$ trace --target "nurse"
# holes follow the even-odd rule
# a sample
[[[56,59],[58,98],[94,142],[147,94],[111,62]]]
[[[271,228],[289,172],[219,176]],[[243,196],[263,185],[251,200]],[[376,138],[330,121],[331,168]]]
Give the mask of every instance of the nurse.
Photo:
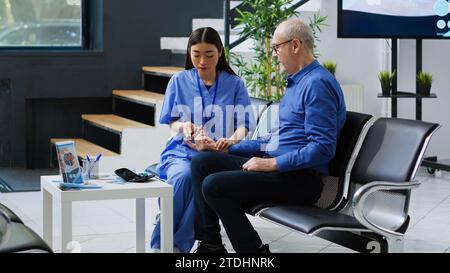
[[[247,111],[244,115],[242,110],[250,105],[249,96],[242,80],[235,74],[226,61],[223,46],[219,34],[211,27],[196,29],[190,36],[188,44],[185,70],[174,75],[168,84],[160,117],[160,123],[169,125],[173,135],[168,144],[162,153],[157,170],[160,176],[173,186],[174,194],[174,251],[189,252],[194,245],[194,204],[190,166],[192,157],[199,152],[190,147],[190,142],[199,134],[207,134],[215,143],[212,149],[218,151],[224,151],[230,146],[245,138],[253,122],[251,111]],[[160,225],[159,220],[154,229],[151,240],[151,248],[157,251],[160,247]]]

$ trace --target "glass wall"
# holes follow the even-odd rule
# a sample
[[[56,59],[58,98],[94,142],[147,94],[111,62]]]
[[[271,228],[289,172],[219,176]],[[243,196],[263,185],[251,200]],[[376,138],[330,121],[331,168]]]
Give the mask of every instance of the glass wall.
[[[0,0],[0,47],[82,47],[83,43],[83,0]]]

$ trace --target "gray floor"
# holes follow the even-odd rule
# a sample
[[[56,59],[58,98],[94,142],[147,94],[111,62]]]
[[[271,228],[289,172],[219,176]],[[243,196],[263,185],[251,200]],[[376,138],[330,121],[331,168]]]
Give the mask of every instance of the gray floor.
[[[16,167],[14,168],[0,167],[0,177],[12,190],[16,192],[25,191],[40,191],[40,175],[55,175],[59,173],[59,169],[37,169],[33,170],[22,168]]]
[[[405,252],[426,252],[439,253],[450,252],[450,173],[438,171],[435,177],[426,174],[422,169],[417,178],[422,182],[421,188],[413,190],[411,201],[411,223],[405,237]],[[128,200],[112,201],[78,202],[73,204],[73,227],[74,241],[79,242],[80,252],[134,252],[135,220],[135,207],[133,201]],[[250,217],[252,222],[264,241],[270,244],[271,251],[281,253],[309,253],[352,252],[352,251],[318,238],[309,238],[257,218]],[[27,225],[42,235],[42,198],[40,192],[18,192],[16,193],[0,193],[0,202],[8,206],[20,216]],[[156,213],[156,199],[148,199],[147,204],[147,217],[146,222],[148,227],[146,237],[148,241],[153,227],[152,223]],[[58,229],[60,225],[59,208],[55,206],[54,211],[55,222],[54,226],[55,238],[55,250],[59,251],[60,236]],[[226,246],[232,251],[230,244],[224,233]],[[147,241],[147,251],[150,251]]]

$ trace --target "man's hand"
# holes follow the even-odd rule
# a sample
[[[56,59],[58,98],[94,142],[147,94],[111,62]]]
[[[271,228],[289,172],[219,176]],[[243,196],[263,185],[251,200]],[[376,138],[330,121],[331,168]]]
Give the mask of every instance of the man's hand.
[[[216,150],[224,152],[228,150],[229,147],[237,143],[238,142],[230,139],[222,138],[220,138],[215,144],[215,148]]]
[[[203,135],[202,135],[195,137],[195,143],[197,147],[198,151],[217,151],[215,148],[215,143],[212,139],[207,136]]]
[[[277,164],[275,158],[264,158],[254,157],[249,160],[243,165],[243,170],[246,171],[269,172],[276,171],[278,170]]]

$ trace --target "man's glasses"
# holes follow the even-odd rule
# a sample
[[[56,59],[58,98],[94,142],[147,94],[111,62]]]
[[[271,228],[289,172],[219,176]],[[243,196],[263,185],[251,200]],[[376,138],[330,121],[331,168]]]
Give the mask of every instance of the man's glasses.
[[[273,53],[274,51],[277,55],[279,52],[279,47],[282,45],[290,42],[294,40],[293,39],[289,39],[291,40],[288,40],[284,42],[273,45],[272,46]]]

